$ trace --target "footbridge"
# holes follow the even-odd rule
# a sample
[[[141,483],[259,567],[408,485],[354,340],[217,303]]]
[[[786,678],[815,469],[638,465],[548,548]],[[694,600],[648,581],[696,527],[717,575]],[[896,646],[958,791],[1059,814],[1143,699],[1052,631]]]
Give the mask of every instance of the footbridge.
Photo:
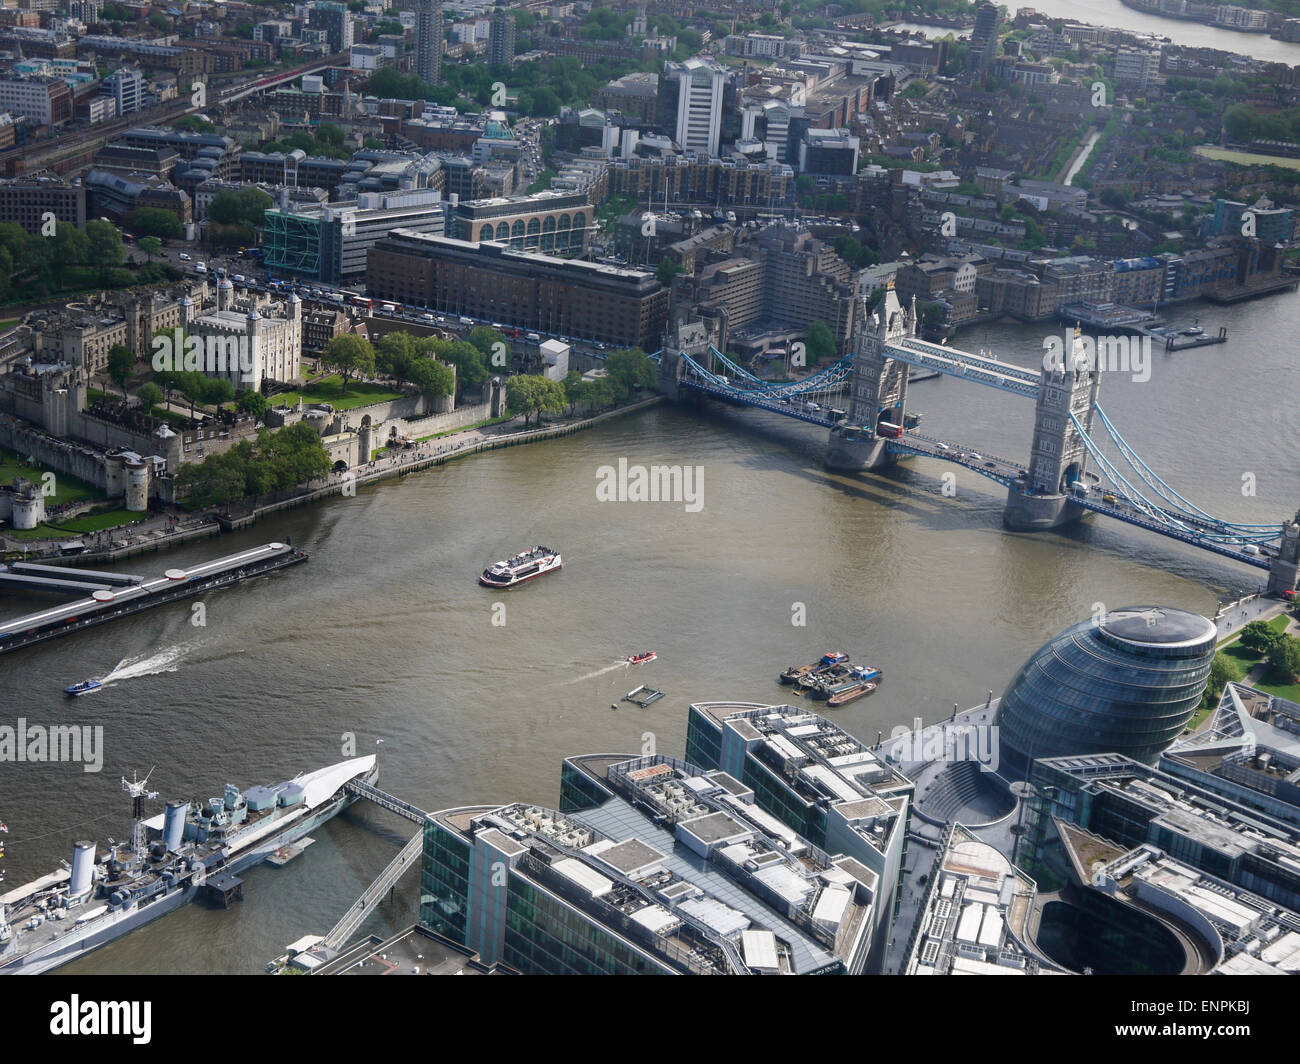
[[[714,347],[699,323],[680,326],[658,354],[660,389],[675,398],[706,397],[733,405],[751,407],[828,429],[827,468],[850,471],[877,469],[913,454],[962,466],[1007,488],[1004,523],[1013,530],[1034,531],[1059,527],[1094,512],[1268,572],[1270,593],[1295,590],[1300,579],[1300,516],[1264,523],[1245,523],[1216,516],[1187,499],[1157,473],[1130,444],[1098,403],[1102,361],[1077,329],[1071,350],[1048,354],[1040,371],[1015,366],[986,351],[971,352],[919,339],[915,304],[904,309],[891,286],[874,315],[859,301],[856,341],[851,352],[826,368],[791,382],[765,381]],[[914,370],[937,373],[1033,400],[1035,410],[1029,457],[1024,463],[983,453],[974,446],[918,433],[919,416],[907,411],[908,384]]]

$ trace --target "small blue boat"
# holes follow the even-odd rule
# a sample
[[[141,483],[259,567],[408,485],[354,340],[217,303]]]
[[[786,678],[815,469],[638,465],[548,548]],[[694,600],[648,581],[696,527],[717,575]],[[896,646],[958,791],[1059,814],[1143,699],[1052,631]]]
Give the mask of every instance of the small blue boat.
[[[103,686],[100,680],[94,678],[69,686],[64,689],[65,694],[72,697],[78,697],[98,689]]]

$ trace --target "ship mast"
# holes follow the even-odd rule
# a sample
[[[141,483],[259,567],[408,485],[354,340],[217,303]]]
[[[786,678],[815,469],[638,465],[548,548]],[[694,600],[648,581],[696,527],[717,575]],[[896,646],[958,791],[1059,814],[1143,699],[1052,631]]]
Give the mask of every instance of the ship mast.
[[[143,802],[146,798],[155,799],[159,792],[147,790],[148,779],[154,769],[152,768],[143,781],[138,780],[135,771],[131,782],[122,777],[121,779],[123,790],[133,798],[132,821],[132,852],[137,859],[143,860],[145,856],[147,831],[144,824],[142,813]]]

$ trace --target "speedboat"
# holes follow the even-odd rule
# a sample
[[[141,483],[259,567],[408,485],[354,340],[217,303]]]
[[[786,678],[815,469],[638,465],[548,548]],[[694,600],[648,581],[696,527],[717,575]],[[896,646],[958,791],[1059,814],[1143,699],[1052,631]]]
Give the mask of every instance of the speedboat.
[[[630,656],[625,659],[629,664],[639,664],[654,661],[657,657],[657,652],[651,650]]]
[[[100,680],[92,678],[82,682],[68,686],[64,690],[65,694],[72,697],[78,697],[96,690],[104,686]]]

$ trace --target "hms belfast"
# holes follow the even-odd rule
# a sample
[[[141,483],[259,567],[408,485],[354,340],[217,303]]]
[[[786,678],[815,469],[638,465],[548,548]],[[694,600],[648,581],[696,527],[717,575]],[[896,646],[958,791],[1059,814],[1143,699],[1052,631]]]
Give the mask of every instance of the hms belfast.
[[[291,780],[241,791],[227,783],[223,795],[196,806],[180,801],[170,801],[162,814],[146,819],[142,816],[143,801],[157,796],[144,781],[122,781],[134,804],[130,845],[113,844],[101,855],[91,841],[75,842],[71,865],[0,896],[0,974],[36,974],[57,968],[187,903],[205,890],[223,902],[240,895],[238,873],[261,862],[280,848],[298,840],[358,799],[346,786],[352,780],[372,784],[378,777],[373,754],[300,775]]]

